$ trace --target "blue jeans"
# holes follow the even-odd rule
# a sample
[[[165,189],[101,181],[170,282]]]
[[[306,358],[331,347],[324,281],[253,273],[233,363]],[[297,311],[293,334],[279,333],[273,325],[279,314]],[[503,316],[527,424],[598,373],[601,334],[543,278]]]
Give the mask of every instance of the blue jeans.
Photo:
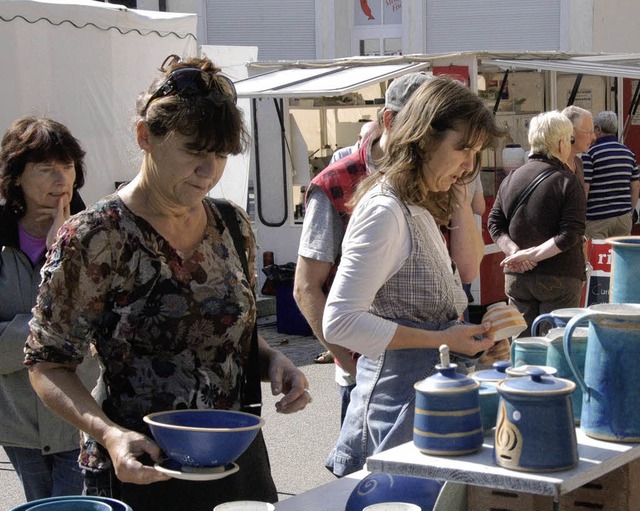
[[[339,384],[338,387],[341,399],[341,409],[340,426],[343,424],[350,401],[351,391],[355,388],[355,384],[353,385],[344,386]]]
[[[31,501],[55,496],[76,495],[81,495],[83,490],[83,479],[81,470],[78,465],[79,449],[52,454],[43,455],[39,449],[4,446],[5,452],[21,480],[27,501]]]

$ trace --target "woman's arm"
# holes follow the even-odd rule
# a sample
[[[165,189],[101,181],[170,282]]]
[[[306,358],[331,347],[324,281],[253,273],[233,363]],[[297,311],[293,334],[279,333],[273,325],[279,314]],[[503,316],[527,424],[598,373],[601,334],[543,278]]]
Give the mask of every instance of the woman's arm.
[[[30,364],[29,375],[33,388],[46,406],[63,419],[91,436],[108,450],[117,476],[121,481],[139,484],[147,484],[168,479],[166,475],[160,473],[152,467],[143,465],[137,458],[146,452],[156,463],[162,459],[162,453],[157,444],[144,435],[123,428],[110,421],[75,373],[75,366],[49,362],[39,362]]]

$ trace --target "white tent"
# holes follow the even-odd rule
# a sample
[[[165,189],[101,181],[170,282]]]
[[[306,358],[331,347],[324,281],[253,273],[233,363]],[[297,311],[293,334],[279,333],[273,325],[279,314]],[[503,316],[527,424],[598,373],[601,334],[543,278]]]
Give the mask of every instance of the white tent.
[[[81,194],[88,204],[114,191],[114,182],[130,180],[137,172],[140,161],[140,152],[135,143],[133,124],[135,102],[138,94],[148,86],[166,56],[173,53],[183,56],[194,56],[198,54],[196,35],[197,15],[133,10],[121,6],[86,0],[0,0],[0,102],[0,132],[4,131],[13,120],[26,115],[47,116],[66,124],[86,151],[87,179]]]

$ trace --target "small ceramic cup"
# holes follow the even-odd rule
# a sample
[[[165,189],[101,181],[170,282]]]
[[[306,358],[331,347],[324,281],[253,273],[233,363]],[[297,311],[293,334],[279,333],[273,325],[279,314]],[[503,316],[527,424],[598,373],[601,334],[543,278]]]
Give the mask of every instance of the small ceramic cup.
[[[493,334],[496,341],[515,336],[524,331],[528,327],[523,316],[514,306],[508,305],[504,302],[499,302],[489,306],[482,319],[483,322],[491,322],[491,327],[487,334]]]

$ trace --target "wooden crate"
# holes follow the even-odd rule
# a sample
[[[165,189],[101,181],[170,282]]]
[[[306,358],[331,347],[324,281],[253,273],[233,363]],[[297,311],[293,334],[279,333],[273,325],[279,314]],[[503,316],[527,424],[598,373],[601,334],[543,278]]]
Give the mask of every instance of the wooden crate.
[[[603,476],[559,498],[559,511],[640,511],[640,460],[636,460]],[[468,511],[553,511],[553,497],[468,485],[467,493],[468,499]]]
[[[553,498],[551,497],[528,493],[474,486],[469,485],[467,491],[468,507],[468,511],[553,511]]]

